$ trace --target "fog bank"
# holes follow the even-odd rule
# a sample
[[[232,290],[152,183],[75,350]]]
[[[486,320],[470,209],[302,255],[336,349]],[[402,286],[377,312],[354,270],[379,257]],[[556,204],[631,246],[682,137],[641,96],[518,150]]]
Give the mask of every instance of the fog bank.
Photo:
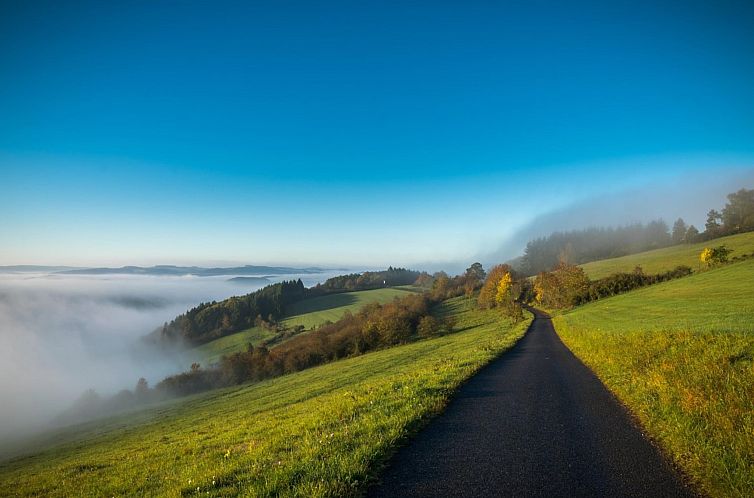
[[[704,174],[698,173],[662,183],[646,185],[641,188],[630,189],[595,197],[568,205],[536,217],[503,241],[495,251],[481,251],[479,259],[491,265],[521,256],[528,241],[551,234],[552,232],[587,228],[594,226],[617,226],[640,222],[644,223],[660,218],[664,219],[670,227],[679,216],[703,232],[707,212],[711,209],[721,209],[726,201],[726,195],[742,188],[754,188],[754,170],[710,170]]]
[[[0,274],[0,396],[0,440],[44,427],[87,389],[92,388],[102,395],[113,393],[124,388],[132,389],[141,375],[153,384],[167,375],[186,369],[179,354],[169,354],[146,347],[139,338],[198,303],[247,293],[266,285],[260,282],[228,281],[227,277],[198,277],[90,276],[22,273],[18,274]],[[272,277],[273,281],[301,277],[306,285],[312,285],[333,275],[329,272],[315,275],[289,275]]]

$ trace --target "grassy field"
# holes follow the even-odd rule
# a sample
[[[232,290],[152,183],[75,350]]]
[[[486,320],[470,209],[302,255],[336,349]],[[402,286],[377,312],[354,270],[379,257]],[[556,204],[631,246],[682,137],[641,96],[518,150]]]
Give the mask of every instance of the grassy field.
[[[286,319],[282,322],[288,327],[301,325],[308,329],[322,324],[328,321],[334,322],[341,318],[346,311],[356,313],[364,305],[372,302],[387,303],[397,297],[401,297],[416,291],[407,287],[393,287],[380,289],[333,294],[311,298],[295,303],[286,309]]]
[[[371,302],[385,303],[412,292],[417,292],[413,288],[407,287],[388,288],[335,294],[306,299],[291,306],[286,311],[287,318],[282,322],[285,326],[290,328],[300,324],[307,329],[318,326],[328,321],[334,322],[341,318],[346,311],[357,312],[364,305]],[[224,355],[246,350],[249,343],[255,346],[275,337],[275,333],[260,327],[254,327],[249,329],[227,336],[215,340],[192,349],[187,355],[187,366],[194,362],[198,362],[204,365],[215,363]]]
[[[603,381],[638,417],[648,432],[704,491],[713,496],[754,496],[754,260],[748,260],[588,304],[554,318],[556,329],[569,348],[597,373]]]
[[[622,257],[588,263],[582,266],[590,278],[595,279],[605,277],[616,272],[630,272],[639,264],[646,273],[657,273],[672,269],[678,265],[687,265],[696,271],[699,267],[699,256],[703,248],[724,245],[734,250],[731,257],[754,253],[754,232],[750,232],[721,238],[695,244],[683,244]]]
[[[246,350],[248,344],[250,343],[255,346],[267,340],[271,339],[275,336],[275,332],[269,330],[261,327],[254,327],[244,331],[220,338],[192,349],[187,355],[189,358],[186,363],[198,362],[203,365],[207,365],[218,362],[223,355],[227,355],[236,352]]]
[[[256,384],[216,391],[96,424],[87,424],[30,444],[23,450],[30,455],[0,463],[0,495],[119,496],[126,495],[195,496],[345,496],[358,494],[399,442],[443,409],[451,393],[482,366],[513,345],[523,334],[529,321],[512,326],[495,311],[477,311],[466,298],[457,298],[447,303],[445,311],[457,316],[457,333],[364,355]]]

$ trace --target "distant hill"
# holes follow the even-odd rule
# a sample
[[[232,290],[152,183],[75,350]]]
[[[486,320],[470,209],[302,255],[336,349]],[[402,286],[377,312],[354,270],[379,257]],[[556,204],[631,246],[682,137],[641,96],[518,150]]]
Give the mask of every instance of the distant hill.
[[[251,276],[247,277],[243,276],[241,277],[235,277],[227,279],[228,282],[240,284],[267,284],[272,283],[270,279],[266,277]]]
[[[249,275],[278,275],[301,274],[315,274],[322,273],[328,270],[316,267],[299,268],[285,267],[278,267],[247,265],[239,267],[224,267],[208,268],[193,266],[156,265],[151,267],[125,266],[118,268],[82,268],[60,271],[61,274],[95,275],[113,274],[130,275],[180,276],[192,275],[197,276]]]
[[[13,265],[9,266],[0,266],[0,273],[48,273],[66,271],[82,269],[82,268],[66,266],[54,266],[32,265]]]

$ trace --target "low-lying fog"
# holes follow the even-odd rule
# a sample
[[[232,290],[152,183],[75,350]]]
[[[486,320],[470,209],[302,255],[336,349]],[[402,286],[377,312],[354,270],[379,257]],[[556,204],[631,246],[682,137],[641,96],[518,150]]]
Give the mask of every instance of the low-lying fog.
[[[87,389],[94,388],[100,395],[113,393],[123,388],[132,389],[142,375],[152,385],[167,375],[186,369],[180,356],[157,352],[141,344],[140,338],[200,302],[246,294],[266,284],[227,281],[232,276],[214,277],[168,277],[111,275],[93,276],[17,273],[0,275],[0,432],[0,440],[45,427]],[[274,276],[271,281],[300,277],[308,287],[334,275],[329,272],[318,274]]]

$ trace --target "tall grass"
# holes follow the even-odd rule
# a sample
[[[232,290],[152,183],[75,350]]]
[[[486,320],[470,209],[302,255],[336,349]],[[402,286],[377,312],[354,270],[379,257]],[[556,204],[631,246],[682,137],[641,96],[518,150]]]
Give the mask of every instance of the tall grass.
[[[399,443],[443,408],[454,390],[477,370],[511,346],[522,336],[529,321],[512,326],[496,311],[478,311],[470,300],[457,298],[448,302],[442,312],[455,315],[459,332],[345,360],[257,384],[221,390],[172,403],[136,414],[86,425],[44,438],[25,449],[30,455],[0,464],[0,495],[105,496],[138,495],[183,496],[346,496],[358,494]]]
[[[557,330],[564,341],[637,416],[650,435],[657,440],[679,466],[707,493],[713,496],[754,496],[754,260],[749,260],[692,276],[591,303],[554,318]]]

